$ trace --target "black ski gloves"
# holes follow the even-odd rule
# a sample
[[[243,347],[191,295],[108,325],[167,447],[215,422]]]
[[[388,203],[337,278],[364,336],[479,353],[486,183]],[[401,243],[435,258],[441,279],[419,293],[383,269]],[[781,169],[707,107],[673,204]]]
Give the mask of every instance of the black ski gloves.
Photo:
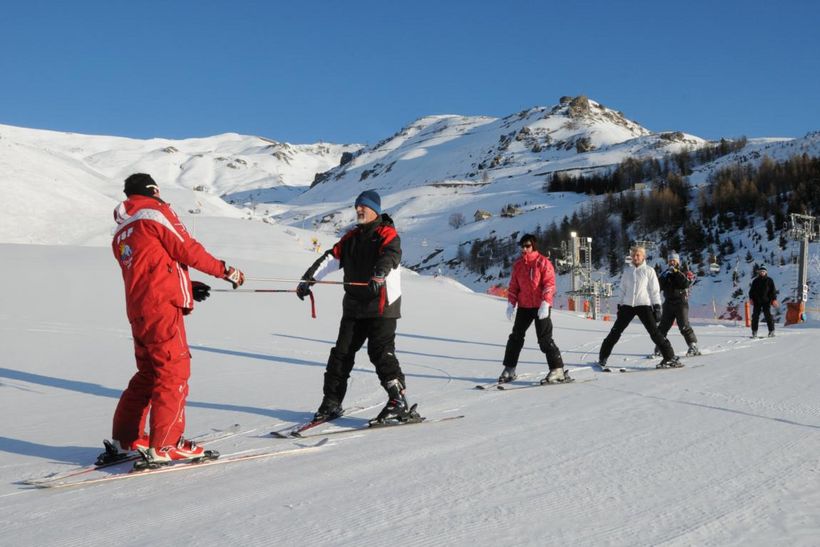
[[[385,284],[385,274],[375,271],[368,284],[369,289],[374,296],[379,296],[382,288]]]
[[[204,283],[197,281],[192,281],[192,287],[193,297],[196,302],[201,302],[207,299],[210,295],[210,286]]]
[[[296,295],[300,300],[304,300],[305,297],[310,295],[311,291],[310,287],[313,285],[315,280],[312,278],[308,278],[302,280],[298,285],[296,289]]]
[[[662,312],[661,311],[661,305],[657,304],[656,304],[652,306],[656,323],[659,323],[661,319]]]

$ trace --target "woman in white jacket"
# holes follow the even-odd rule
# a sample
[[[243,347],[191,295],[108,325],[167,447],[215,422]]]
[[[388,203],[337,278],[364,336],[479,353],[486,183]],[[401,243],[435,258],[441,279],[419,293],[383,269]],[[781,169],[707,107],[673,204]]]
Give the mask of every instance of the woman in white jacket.
[[[635,316],[639,318],[653,341],[661,351],[663,358],[656,368],[682,367],[683,365],[676,356],[667,338],[657,330],[657,325],[661,312],[661,299],[658,279],[655,270],[645,263],[646,252],[644,247],[636,246],[631,251],[632,266],[623,272],[620,284],[621,297],[618,306],[617,318],[610,332],[602,343],[599,355],[599,366],[605,367],[608,358],[623,332]]]

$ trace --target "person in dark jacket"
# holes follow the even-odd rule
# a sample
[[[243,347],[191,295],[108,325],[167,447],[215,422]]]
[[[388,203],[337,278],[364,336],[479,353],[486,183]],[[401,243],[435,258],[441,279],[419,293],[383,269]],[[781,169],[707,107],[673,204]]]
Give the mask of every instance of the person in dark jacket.
[[[773,280],[769,277],[765,266],[760,266],[757,271],[757,275],[752,281],[749,293],[749,298],[752,303],[753,307],[751,323],[752,337],[756,337],[759,323],[759,317],[762,311],[768,328],[768,337],[775,337],[774,321],[771,314],[770,306],[777,306],[776,295],[777,297],[777,291]]]
[[[690,271],[684,272],[680,270],[680,257],[677,252],[672,252],[669,256],[667,269],[659,276],[659,285],[664,298],[661,317],[658,326],[658,331],[665,337],[669,331],[673,322],[676,322],[681,334],[688,346],[687,356],[701,355],[697,345],[697,338],[689,322],[688,315],[689,308],[688,303],[688,292],[694,280],[694,274]],[[654,355],[660,355],[660,349],[656,346]]]
[[[310,294],[311,284],[333,271],[343,268],[345,281],[342,317],[335,347],[331,349],[324,377],[323,399],[313,419],[318,420],[333,419],[342,415],[342,405],[356,352],[368,341],[368,357],[374,365],[381,384],[388,393],[388,402],[373,422],[404,422],[418,419],[418,414],[408,405],[405,395],[405,378],[395,354],[395,334],[401,306],[400,262],[402,254],[400,239],[390,217],[381,213],[381,201],[378,192],[370,190],[360,193],[355,202],[357,225],[349,231],[329,250],[322,255],[304,274],[296,292],[300,300]]]

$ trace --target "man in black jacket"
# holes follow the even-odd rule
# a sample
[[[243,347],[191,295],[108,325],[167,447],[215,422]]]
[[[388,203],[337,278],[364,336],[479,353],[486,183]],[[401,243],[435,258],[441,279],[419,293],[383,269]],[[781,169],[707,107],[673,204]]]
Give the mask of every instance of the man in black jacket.
[[[701,355],[697,345],[697,338],[688,320],[688,292],[694,280],[694,274],[690,271],[684,272],[680,270],[680,258],[677,252],[672,252],[669,256],[667,269],[659,276],[659,287],[664,296],[661,318],[658,325],[658,329],[662,335],[666,336],[672,325],[673,321],[677,323],[680,332],[688,346],[687,356]],[[656,345],[655,351],[656,355],[661,355]]]
[[[760,266],[757,271],[757,275],[752,281],[749,293],[749,298],[753,305],[752,317],[751,321],[752,337],[756,337],[759,323],[759,317],[762,310],[768,329],[768,337],[775,337],[774,321],[771,314],[770,305],[777,305],[776,297],[777,293],[774,282],[767,274],[767,270],[765,266]]]
[[[334,419],[342,414],[342,404],[347,388],[347,381],[354,365],[355,353],[368,341],[368,357],[374,365],[380,381],[388,394],[388,402],[373,423],[404,422],[418,419],[418,414],[408,405],[405,395],[405,378],[395,354],[395,332],[401,304],[400,270],[401,248],[400,239],[389,216],[381,213],[380,197],[376,191],[370,190],[360,193],[355,202],[357,225],[347,233],[306,271],[296,291],[300,300],[308,295],[313,282],[340,268],[344,271],[344,285],[343,311],[335,347],[331,350],[324,377],[323,400],[314,417],[317,420]]]

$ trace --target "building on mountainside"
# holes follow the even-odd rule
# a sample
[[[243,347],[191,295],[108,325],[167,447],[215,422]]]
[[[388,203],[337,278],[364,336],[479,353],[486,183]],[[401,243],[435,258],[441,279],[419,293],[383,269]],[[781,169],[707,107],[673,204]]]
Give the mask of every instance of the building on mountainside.
[[[506,204],[501,210],[501,217],[512,217],[520,215],[523,212],[521,208],[510,204]]]
[[[474,220],[477,222],[481,221],[486,220],[492,217],[492,213],[488,211],[479,209],[474,213]]]

